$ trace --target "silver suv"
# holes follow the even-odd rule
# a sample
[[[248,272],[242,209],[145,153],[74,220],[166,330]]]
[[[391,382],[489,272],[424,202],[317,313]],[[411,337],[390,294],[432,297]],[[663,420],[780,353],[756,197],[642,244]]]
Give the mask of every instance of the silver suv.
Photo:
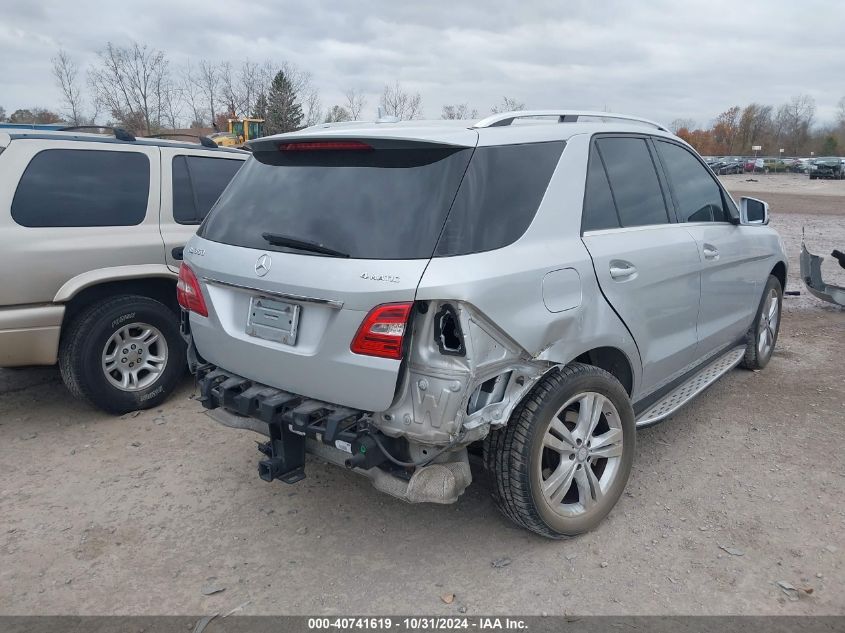
[[[484,465],[494,474],[494,496],[501,510],[517,524],[554,539],[594,528],[619,499],[632,467],[636,428],[663,420],[738,363],[757,370],[769,362],[777,338],[786,260],[778,234],[768,227],[767,204],[748,198],[736,204],[696,153],[658,124],[620,115],[558,111],[501,113],[477,122],[381,122],[326,125],[250,142],[253,154],[189,243],[178,283],[191,364],[198,375],[202,403],[219,422],[267,434],[258,471],[262,479],[292,483],[304,477],[305,451],[368,476],[378,489],[410,502],[453,503],[471,481],[468,453],[482,445]]]
[[[0,130],[0,368],[58,364],[69,391],[111,412],[120,413],[159,405],[170,393],[185,371],[184,343],[179,334],[179,312],[174,293],[182,247],[248,155],[245,151],[218,149],[212,142],[196,143],[137,138],[118,128],[108,135],[71,131]]]

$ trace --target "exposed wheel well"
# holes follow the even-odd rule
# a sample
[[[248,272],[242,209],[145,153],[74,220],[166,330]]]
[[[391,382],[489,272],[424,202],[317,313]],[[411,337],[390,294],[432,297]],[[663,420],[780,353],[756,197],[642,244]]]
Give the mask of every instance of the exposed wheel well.
[[[576,358],[575,361],[598,367],[607,371],[617,378],[630,397],[633,387],[633,372],[630,364],[625,354],[617,348],[607,347],[600,347],[585,352]]]
[[[166,305],[178,315],[179,309],[176,299],[176,280],[164,277],[156,278],[149,278],[131,279],[106,282],[87,287],[71,298],[67,303],[63,323],[63,328],[82,311],[94,303],[106,298],[124,295],[140,295],[155,299]]]
[[[778,278],[781,284],[781,287],[784,291],[786,287],[786,268],[783,262],[778,262],[774,267],[771,272],[771,274]]]

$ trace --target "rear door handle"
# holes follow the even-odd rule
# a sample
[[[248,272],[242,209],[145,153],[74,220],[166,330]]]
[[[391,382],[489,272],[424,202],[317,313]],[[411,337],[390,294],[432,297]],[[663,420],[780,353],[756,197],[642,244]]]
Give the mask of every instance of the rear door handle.
[[[629,262],[620,260],[612,260],[610,263],[610,275],[612,279],[622,281],[632,279],[636,276],[637,270],[635,266]]]
[[[718,249],[714,246],[710,244],[703,244],[703,252],[705,259],[712,260],[719,260],[719,253]]]

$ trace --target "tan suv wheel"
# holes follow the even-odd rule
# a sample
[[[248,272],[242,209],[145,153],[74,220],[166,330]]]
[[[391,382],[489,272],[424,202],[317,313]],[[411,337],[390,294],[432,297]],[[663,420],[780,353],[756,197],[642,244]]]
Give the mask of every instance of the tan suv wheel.
[[[106,411],[119,414],[156,406],[166,399],[176,386],[185,369],[185,345],[178,331],[178,322],[172,310],[158,301],[147,297],[129,295],[107,299],[95,304],[76,317],[63,334],[59,360],[62,377],[69,390],[76,396],[87,400]]]

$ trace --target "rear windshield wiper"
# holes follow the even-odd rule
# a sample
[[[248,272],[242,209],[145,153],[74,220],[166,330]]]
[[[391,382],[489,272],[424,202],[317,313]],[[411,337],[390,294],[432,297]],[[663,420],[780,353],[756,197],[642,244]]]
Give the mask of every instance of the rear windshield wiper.
[[[318,243],[293,238],[278,234],[270,233],[262,233],[262,238],[272,245],[277,246],[294,248],[294,249],[322,254],[335,257],[348,258],[349,254],[322,245]]]

